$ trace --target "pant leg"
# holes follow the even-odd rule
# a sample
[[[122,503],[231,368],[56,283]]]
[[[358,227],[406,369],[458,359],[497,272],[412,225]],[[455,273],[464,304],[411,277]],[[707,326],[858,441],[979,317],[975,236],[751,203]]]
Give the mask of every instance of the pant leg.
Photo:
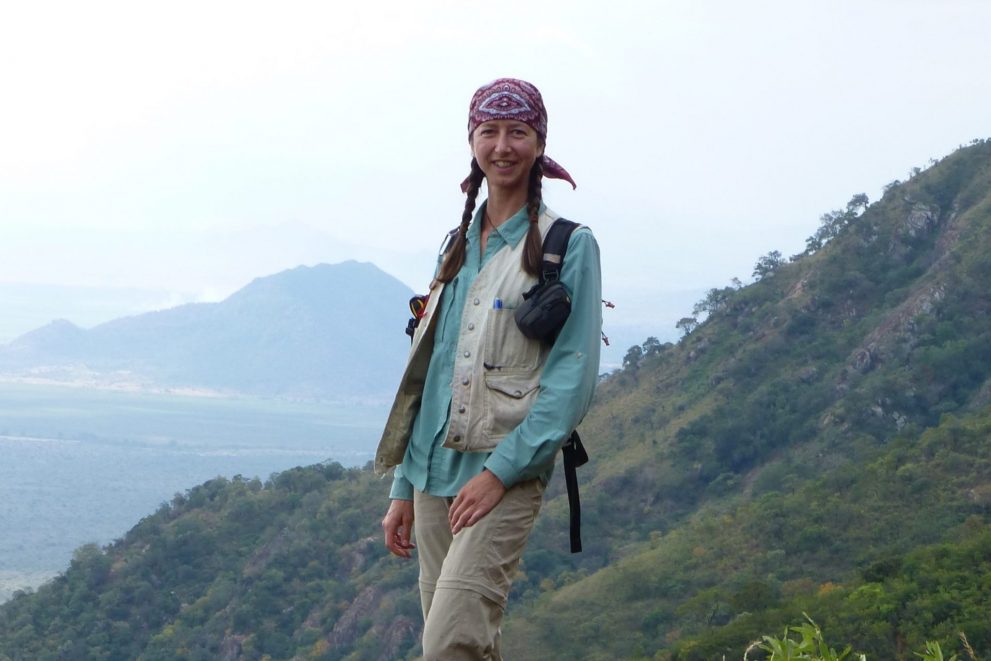
[[[518,565],[541,504],[544,486],[536,479],[515,485],[507,491],[500,503],[476,524],[462,530],[453,538],[437,579],[430,609],[424,625],[423,643],[424,661],[500,660],[498,646],[501,620],[510,589],[511,578]]]
[[[425,621],[430,610],[432,600],[441,571],[441,567],[452,541],[452,535],[448,515],[450,499],[427,494],[414,490],[414,532],[420,571],[419,576],[419,586],[422,612]]]

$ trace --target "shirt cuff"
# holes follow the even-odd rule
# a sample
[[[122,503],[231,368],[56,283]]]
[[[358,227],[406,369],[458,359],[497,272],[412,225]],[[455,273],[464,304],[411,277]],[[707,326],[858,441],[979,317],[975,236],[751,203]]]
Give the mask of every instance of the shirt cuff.
[[[390,492],[390,499],[397,500],[413,500],[413,486],[397,469]]]
[[[485,462],[484,467],[495,475],[502,483],[504,487],[508,489],[519,481],[520,476],[517,468],[507,459],[493,452]]]

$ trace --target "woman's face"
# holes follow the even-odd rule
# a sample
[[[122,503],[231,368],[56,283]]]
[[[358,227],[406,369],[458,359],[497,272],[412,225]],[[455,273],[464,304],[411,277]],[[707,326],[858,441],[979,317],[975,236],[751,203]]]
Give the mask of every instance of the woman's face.
[[[470,136],[470,143],[474,157],[485,175],[490,191],[498,188],[517,193],[520,188],[525,192],[528,185],[528,177],[533,164],[543,153],[543,145],[536,131],[527,124],[512,120],[492,120],[480,124]]]

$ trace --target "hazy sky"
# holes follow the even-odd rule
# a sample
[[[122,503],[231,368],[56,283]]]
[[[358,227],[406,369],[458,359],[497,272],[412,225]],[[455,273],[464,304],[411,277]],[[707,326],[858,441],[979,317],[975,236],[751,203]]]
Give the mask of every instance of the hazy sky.
[[[545,201],[559,213],[592,226],[602,247],[605,295],[618,303],[608,323],[669,331],[697,292],[738,277],[748,282],[755,260],[770,250],[798,253],[823,214],[863,191],[876,200],[883,185],[975,138],[991,136],[991,91],[989,85],[991,2],[958,0],[760,1],[562,1],[474,3],[438,0],[357,2],[41,2],[4,3],[0,21],[0,283],[124,286],[163,292],[163,301],[216,300],[261,275],[297,265],[354,258],[372,261],[418,290],[427,284],[435,251],[445,231],[458,223],[463,203],[458,184],[467,173],[466,111],[477,86],[501,75],[527,78],[542,90],[550,115],[547,153],[566,166],[579,184],[576,192],[557,180],[545,183]],[[51,318],[65,316],[53,299]]]

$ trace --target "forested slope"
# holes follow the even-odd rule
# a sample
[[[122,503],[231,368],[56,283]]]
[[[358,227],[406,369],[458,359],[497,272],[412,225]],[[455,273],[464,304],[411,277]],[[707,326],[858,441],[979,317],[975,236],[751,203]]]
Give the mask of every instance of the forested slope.
[[[713,289],[680,326],[689,333],[677,346],[649,341],[630,350],[624,369],[603,381],[582,432],[593,458],[582,470],[585,554],[567,554],[567,503],[556,477],[516,582],[504,637],[507,659],[739,658],[748,642],[798,620],[805,609],[833,636],[878,659],[909,659],[927,638],[956,647],[955,631],[964,630],[978,653],[991,654],[991,531],[991,317],[991,143],[977,142],[888,190],[882,200],[868,206],[862,195],[825,217],[803,253],[787,260],[772,252],[759,261],[754,284]],[[388,486],[364,471],[318,466],[283,473],[267,483],[214,480],[164,507],[108,549],[83,548],[63,577],[0,608],[0,651],[13,659],[75,658],[212,659],[388,659],[414,656],[419,626],[414,565],[385,556],[378,527]]]
[[[88,546],[80,548],[67,572],[34,594],[17,597],[0,609],[0,659],[5,652],[12,659],[188,659],[289,658],[302,649],[315,658],[394,658],[414,644],[419,627],[419,600],[415,590],[415,563],[381,562],[385,554],[375,529],[381,516],[383,483],[366,471],[329,464],[285,471],[268,481],[216,479],[188,491],[143,520],[116,543],[104,549]]]
[[[512,651],[564,649],[585,658],[619,658],[669,649],[679,658],[731,657],[761,632],[759,614],[826,586],[857,584],[865,568],[921,545],[957,539],[964,522],[979,527],[987,520],[990,482],[986,428],[991,381],[991,143],[978,142],[949,156],[907,182],[890,185],[883,199],[865,209],[860,195],[845,209],[827,214],[805,252],[787,261],[770,254],[758,263],[758,283],[711,290],[696,310],[709,316],[675,347],[649,342],[629,354],[625,370],[604,383],[584,435],[595,442],[586,502],[598,526],[580,573],[566,573],[511,622],[507,639]],[[888,659],[905,634],[896,615],[887,614],[890,639],[863,644]],[[694,653],[702,640],[722,639],[724,627],[737,628],[731,644]],[[969,442],[956,445],[933,439],[957,438],[959,428],[976,430]],[[561,622],[589,622],[564,636]],[[985,624],[984,645],[991,647]]]

